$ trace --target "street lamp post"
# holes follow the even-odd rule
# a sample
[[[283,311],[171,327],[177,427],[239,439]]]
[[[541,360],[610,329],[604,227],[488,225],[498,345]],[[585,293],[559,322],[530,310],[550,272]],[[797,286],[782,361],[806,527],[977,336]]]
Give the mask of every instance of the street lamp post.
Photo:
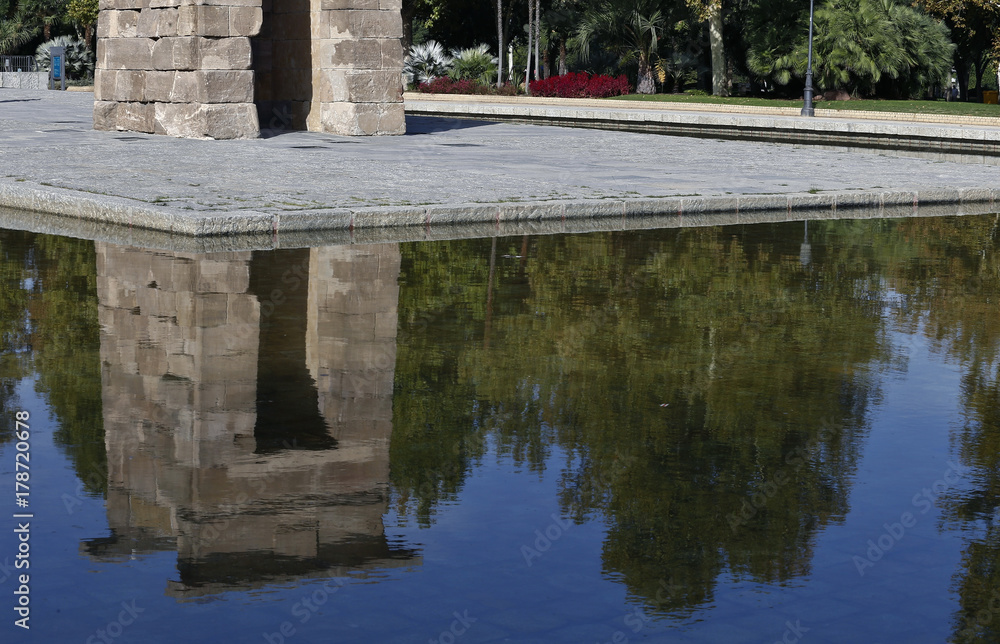
[[[808,54],[807,67],[804,92],[804,104],[800,115],[814,117],[812,71],[813,47],[813,28],[814,0],[810,0],[810,13],[809,24],[808,47]]]

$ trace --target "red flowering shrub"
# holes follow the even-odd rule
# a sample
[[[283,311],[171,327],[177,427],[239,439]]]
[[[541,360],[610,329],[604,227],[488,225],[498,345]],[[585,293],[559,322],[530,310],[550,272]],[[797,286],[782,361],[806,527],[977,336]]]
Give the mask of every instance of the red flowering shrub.
[[[517,88],[511,84],[505,84],[499,89],[492,85],[484,85],[474,80],[454,80],[448,77],[439,77],[428,83],[423,83],[416,87],[418,91],[426,93],[453,94],[484,94],[517,95]]]
[[[530,88],[532,96],[572,98],[582,98],[588,96],[586,92],[589,78],[588,73],[575,73],[571,72],[564,75],[549,77],[551,78],[530,82]]]
[[[572,73],[532,82],[530,84],[531,94],[535,96],[571,98],[602,98],[621,95],[630,93],[631,87],[624,75],[613,78],[606,75],[589,76],[586,72]]]
[[[483,90],[487,89],[472,80],[460,80],[456,81],[446,76],[436,78],[429,83],[423,83],[418,86],[418,91],[429,93],[456,94],[480,94],[485,93]]]

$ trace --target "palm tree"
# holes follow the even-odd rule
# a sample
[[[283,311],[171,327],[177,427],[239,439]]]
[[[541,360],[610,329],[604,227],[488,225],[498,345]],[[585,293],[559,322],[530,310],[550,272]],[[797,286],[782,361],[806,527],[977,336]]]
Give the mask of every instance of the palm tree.
[[[819,86],[826,90],[842,89],[863,97],[879,94],[913,95],[943,80],[950,69],[954,47],[943,24],[919,10],[892,0],[831,0],[815,13],[814,63],[815,77]],[[803,77],[806,65],[806,45],[804,37],[790,53],[781,53],[773,48],[757,51],[752,49],[748,58],[748,66],[753,72],[782,84],[788,83],[793,76]]]
[[[665,23],[662,11],[654,8],[649,0],[602,0],[585,12],[577,31],[581,53],[584,59],[588,59],[591,41],[600,39],[605,48],[617,54],[623,63],[636,59],[638,64],[637,92],[644,94],[655,93],[655,87],[652,64]]]
[[[6,55],[15,52],[19,48],[38,36],[41,30],[40,25],[34,24],[29,15],[24,5],[19,5],[16,11],[8,18],[0,19],[0,55]]]
[[[45,40],[50,40],[52,27],[58,25],[64,10],[63,4],[58,0],[18,0],[14,9],[5,17],[0,20],[0,54],[10,54],[37,37],[41,31]]]

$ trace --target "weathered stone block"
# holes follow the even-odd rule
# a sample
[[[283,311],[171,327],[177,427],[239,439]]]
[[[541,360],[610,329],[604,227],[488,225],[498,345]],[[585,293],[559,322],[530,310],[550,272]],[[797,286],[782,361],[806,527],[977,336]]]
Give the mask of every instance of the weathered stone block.
[[[194,37],[166,37],[156,41],[152,48],[151,61],[151,68],[157,70],[192,70],[197,69],[199,60],[198,51],[198,39]]]
[[[144,98],[144,102],[169,102],[170,98],[170,94],[174,83],[175,71],[147,71]]]
[[[401,74],[404,63],[405,53],[400,39],[384,39],[380,40],[382,56],[381,65],[383,69],[393,69]]]
[[[154,9],[150,8],[143,11],[140,16],[137,30],[139,36],[160,37],[164,37],[177,36],[178,11],[171,9]]]
[[[378,123],[378,116],[374,105],[360,105],[343,102],[324,103],[321,108],[322,130],[343,135],[370,135],[375,133]]]
[[[379,8],[379,0],[321,0],[320,7],[322,11],[334,11],[358,9],[363,10],[374,10]]]
[[[183,4],[190,4],[210,6],[217,5],[221,6],[244,7],[262,7],[262,0],[183,0]],[[286,4],[288,0],[283,0]]]
[[[246,37],[234,37],[230,38],[218,39],[198,38],[198,52],[199,68],[204,70],[219,69],[229,70],[250,69],[251,65],[251,54],[250,39]]]
[[[203,102],[203,90],[201,85],[198,71],[178,71],[175,74],[169,97],[169,102],[176,103],[188,103]]]
[[[256,108],[252,103],[232,103],[228,104],[212,104],[204,106],[206,117],[206,135],[215,139],[236,139],[255,138],[259,136],[259,127]]]
[[[114,75],[114,86],[113,99],[122,102],[140,102],[144,100],[145,76],[146,72],[141,70],[119,70]]]
[[[115,77],[117,73],[115,70],[108,70],[97,68],[94,72],[94,82],[95,102],[114,100]]]
[[[327,77],[319,82],[321,100],[325,102],[336,102],[343,101],[363,103],[386,102],[396,102],[402,100],[402,86],[401,75],[395,71],[373,70],[352,71],[346,70],[329,70],[320,73]]]
[[[97,130],[116,130],[117,118],[118,103],[113,101],[97,100],[94,106],[94,128]]]
[[[171,136],[189,138],[204,138],[205,124],[204,113],[200,104],[194,103],[155,103],[154,113],[155,133],[164,134]]]
[[[262,10],[258,7],[231,7],[229,10],[229,34],[235,36],[254,36],[260,33],[263,23],[263,15]]]
[[[99,10],[115,10],[138,9],[147,8],[149,0],[99,0]]]
[[[171,103],[157,103],[155,107],[155,122],[156,132],[186,138],[209,138],[222,139],[253,138],[259,135],[259,130],[255,106],[251,103],[235,104]]]
[[[396,135],[405,133],[405,122],[403,104],[353,103],[342,102],[340,103],[324,103],[321,107],[321,130],[338,134],[351,136]]]
[[[117,125],[117,129],[140,132],[151,133],[154,131],[154,110],[152,104],[135,102],[133,103],[118,103]]]
[[[206,103],[253,103],[254,72],[250,70],[239,70],[235,71],[223,70],[204,70],[196,72],[197,84],[201,91],[200,100]]]
[[[178,10],[178,19],[177,28],[179,36],[192,36],[225,37],[230,35],[229,28],[229,7],[196,5],[182,5]]]
[[[382,54],[380,43],[375,40],[341,40],[328,40],[321,42],[319,67],[323,69],[347,68],[352,69],[377,69],[381,67]]]
[[[111,17],[111,10],[99,11],[96,32],[97,39],[106,38],[110,36],[112,18]]]
[[[403,53],[399,40],[402,30],[396,0],[223,0],[100,0],[103,10],[99,18],[98,62],[95,77],[95,126],[204,138],[241,138],[259,135],[256,101],[290,108],[295,126],[307,125],[312,129],[359,135],[402,132],[401,77]],[[266,37],[255,39],[251,50],[250,36],[267,31]],[[269,6],[267,26],[263,22],[265,1]]]
[[[396,12],[373,10],[346,10],[333,12],[330,16],[330,38],[400,38],[402,34],[402,22],[400,14]]]
[[[106,69],[131,69],[140,70],[149,69],[151,65],[151,56],[153,41],[147,38],[108,38],[98,41],[97,66]]]
[[[396,103],[384,104],[378,105],[378,115],[379,121],[377,134],[384,135],[401,135],[405,134],[405,113],[402,101]]]

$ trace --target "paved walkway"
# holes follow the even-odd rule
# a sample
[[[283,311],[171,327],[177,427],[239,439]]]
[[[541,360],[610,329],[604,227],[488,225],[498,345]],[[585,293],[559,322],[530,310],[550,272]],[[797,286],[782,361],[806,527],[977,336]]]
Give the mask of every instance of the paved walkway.
[[[407,93],[405,97],[408,114],[480,119],[501,122],[558,125],[708,138],[856,147],[964,155],[974,162],[1000,164],[1000,106],[995,117],[937,114],[914,114],[851,110],[816,109],[816,118],[802,117],[799,109],[758,106],[723,105],[603,99],[572,99],[486,96],[476,97],[415,93]]]
[[[556,221],[608,217],[629,222],[653,215],[682,216],[688,222],[705,213],[727,214],[751,221],[755,212],[787,212],[792,219],[856,207],[928,212],[926,205],[964,203],[989,210],[1000,195],[995,166],[938,159],[916,159],[869,151],[716,140],[409,116],[406,137],[354,138],[296,131],[248,141],[200,141],[122,132],[98,132],[91,129],[92,94],[1,89],[0,96],[0,205],[182,235],[252,233],[274,237],[303,231],[346,230],[390,226],[435,227],[446,224],[495,225],[513,221]],[[10,215],[6,225],[23,225],[25,215]]]

